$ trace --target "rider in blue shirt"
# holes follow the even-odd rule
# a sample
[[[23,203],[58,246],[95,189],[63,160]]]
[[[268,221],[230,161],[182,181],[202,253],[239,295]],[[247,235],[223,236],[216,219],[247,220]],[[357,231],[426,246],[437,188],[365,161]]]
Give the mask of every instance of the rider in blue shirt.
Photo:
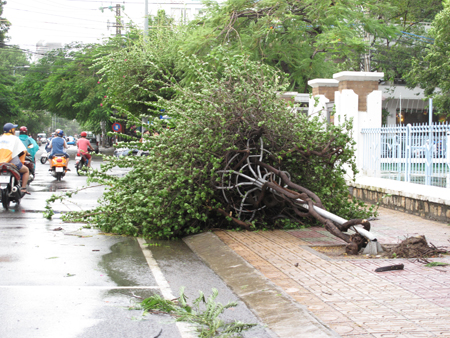
[[[49,158],[51,159],[56,155],[60,155],[58,154],[64,155],[64,156],[67,160],[67,164],[68,164],[70,157],[64,150],[68,148],[65,139],[63,138],[64,134],[62,130],[58,129],[55,132],[56,136],[51,141],[48,147],[52,150],[51,151]],[[51,160],[50,162],[50,167],[51,165]]]

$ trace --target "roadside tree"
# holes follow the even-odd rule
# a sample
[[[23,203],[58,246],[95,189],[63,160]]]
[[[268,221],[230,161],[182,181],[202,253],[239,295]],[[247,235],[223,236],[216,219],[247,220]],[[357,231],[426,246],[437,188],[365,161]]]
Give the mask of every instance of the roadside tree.
[[[450,115],[450,60],[449,56],[450,52],[449,46],[450,40],[450,27],[448,23],[450,19],[450,1],[445,1],[443,10],[436,15],[429,33],[434,40],[434,42],[426,47],[424,57],[418,57],[413,60],[412,68],[407,77],[409,85],[413,86],[418,85],[423,88],[426,96],[434,99],[433,104],[440,109]]]
[[[288,74],[290,83],[289,90],[297,90],[301,92],[308,92],[307,81],[314,78],[329,77],[338,69],[338,63],[344,61],[350,63],[359,62],[361,55],[367,52],[369,41],[364,39],[368,34],[379,37],[387,37],[395,35],[396,29],[384,18],[395,9],[387,2],[351,0],[350,1],[304,0],[298,2],[265,0],[256,2],[248,0],[240,1],[230,0],[220,4],[213,2],[206,2],[207,8],[204,14],[190,24],[188,31],[190,34],[180,43],[180,47],[187,55],[194,53],[200,57],[210,53],[211,49],[222,46],[230,53],[246,52],[254,60],[258,60],[275,67]]]

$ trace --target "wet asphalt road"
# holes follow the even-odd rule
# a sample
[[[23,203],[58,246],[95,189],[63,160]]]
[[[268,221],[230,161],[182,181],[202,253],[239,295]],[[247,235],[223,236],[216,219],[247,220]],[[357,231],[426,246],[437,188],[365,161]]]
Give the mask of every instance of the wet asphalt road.
[[[184,286],[190,301],[197,298],[199,289],[209,295],[213,287],[219,290],[218,302],[225,303],[238,299],[216,274],[212,273],[182,241],[139,241],[134,238],[104,234],[94,228],[89,228],[86,224],[62,223],[59,212],[84,209],[94,206],[102,191],[101,187],[85,190],[74,196],[70,202],[54,204],[56,214],[51,221],[42,217],[46,199],[54,193],[73,190],[86,184],[85,176],[77,176],[74,167],[74,147],[68,150],[72,157],[68,167],[72,169],[59,183],[48,172],[48,164],[37,163],[37,176],[29,189],[31,195],[26,196],[18,206],[11,205],[10,211],[0,209],[0,338],[41,337],[89,337],[145,337],[174,338],[197,337],[173,323],[172,318],[166,315],[143,315],[141,310],[132,309],[141,299],[157,293],[167,298],[172,295],[177,296],[179,288]],[[249,323],[261,323],[241,301],[238,306],[225,312],[224,319],[235,319]],[[245,337],[275,338],[274,334],[260,326],[246,333]],[[92,166],[99,166],[102,158],[96,157]]]

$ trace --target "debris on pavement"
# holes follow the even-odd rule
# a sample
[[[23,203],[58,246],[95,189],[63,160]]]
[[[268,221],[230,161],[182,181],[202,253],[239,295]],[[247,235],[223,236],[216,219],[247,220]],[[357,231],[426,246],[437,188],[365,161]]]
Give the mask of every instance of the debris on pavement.
[[[403,270],[404,268],[404,264],[396,264],[398,265],[393,265],[382,267],[378,267],[380,268],[375,269],[375,272],[381,272],[397,270]]]

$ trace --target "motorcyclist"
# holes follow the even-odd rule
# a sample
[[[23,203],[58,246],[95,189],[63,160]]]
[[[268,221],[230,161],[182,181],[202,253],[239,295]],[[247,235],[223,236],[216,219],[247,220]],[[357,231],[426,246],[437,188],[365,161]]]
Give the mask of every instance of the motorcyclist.
[[[56,137],[54,137],[51,141],[49,145],[51,152],[48,159],[52,159],[55,155],[60,154],[64,155],[64,156],[67,160],[67,164],[69,163],[70,157],[64,150],[68,148],[65,139],[63,138],[64,134],[63,130],[59,129],[58,128],[55,132]],[[52,161],[50,161],[50,168],[52,168]]]
[[[20,129],[20,133],[19,137],[22,142],[31,156],[33,164],[35,164],[35,156],[39,149],[39,146],[35,140],[31,137],[27,135],[28,131],[27,127],[25,126],[21,126]],[[32,147],[29,146],[32,145]]]
[[[26,188],[29,176],[29,169],[24,165],[23,165],[27,151],[24,145],[19,138],[15,136],[15,130],[18,126],[11,123],[6,123],[3,127],[4,134],[0,137],[0,163],[4,162],[14,164],[22,175],[22,183],[21,192],[25,194],[29,194]]]
[[[52,131],[51,136],[52,137],[48,138],[47,143],[45,147],[46,152],[49,153],[50,153],[50,150],[49,146],[51,142],[51,141],[55,136],[55,132],[53,132]]]
[[[78,140],[77,141],[78,152],[82,155],[84,155],[88,161],[87,164],[88,167],[91,167],[91,156],[89,153],[88,148],[92,151],[94,151],[93,147],[91,146],[90,141],[86,138],[87,134],[86,132],[81,132],[80,136],[82,137]]]

